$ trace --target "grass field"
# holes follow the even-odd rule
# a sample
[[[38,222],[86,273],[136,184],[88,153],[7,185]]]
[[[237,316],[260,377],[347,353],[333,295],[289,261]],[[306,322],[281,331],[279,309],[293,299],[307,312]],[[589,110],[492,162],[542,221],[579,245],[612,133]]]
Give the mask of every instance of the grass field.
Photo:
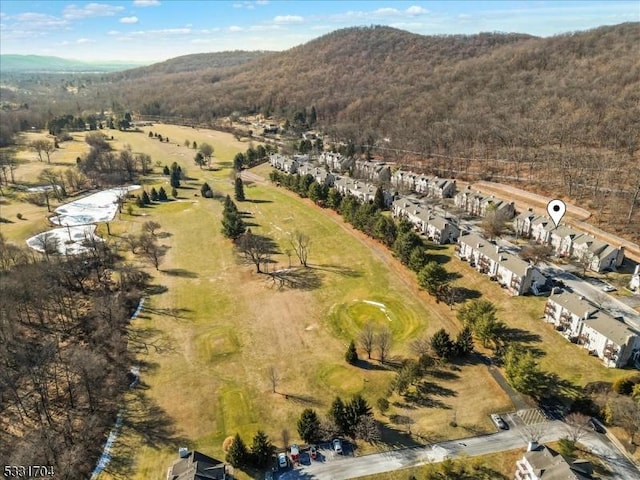
[[[177,457],[177,446],[191,446],[222,459],[222,440],[238,431],[249,443],[256,430],[263,429],[279,446],[285,428],[293,442],[297,440],[296,421],[303,408],[312,407],[324,415],[334,397],[362,393],[372,404],[384,394],[394,374],[374,360],[351,367],[343,360],[347,345],[366,321],[390,326],[395,338],[391,354],[394,359],[407,357],[409,340],[444,327],[453,333],[458,329],[454,311],[418,290],[414,275],[393,258],[385,248],[345,225],[334,213],[321,209],[283,189],[260,183],[245,184],[246,201],[237,205],[250,216],[253,231],[273,238],[280,248],[269,269],[288,267],[288,234],[298,229],[312,237],[310,264],[299,287],[280,290],[264,275],[255,274],[253,266],[244,264],[220,232],[221,202],[199,197],[199,186],[206,180],[218,194],[232,193],[230,167],[233,156],[250,145],[224,133],[158,124],[140,133],[111,131],[114,147],[131,146],[132,151],[149,153],[155,166],[179,162],[190,178],[179,191],[179,200],[120,215],[111,225],[114,243],[124,234],[138,231],[145,220],[153,219],[162,225],[161,243],[168,249],[159,271],[149,270],[157,287],[132,327],[132,334],[150,344],[148,350],[139,354],[142,388],[128,395],[126,421],[114,452],[114,463],[131,479],[164,478],[167,466]],[[428,379],[434,386],[429,407],[413,408],[397,403],[379,420],[388,425],[383,434],[389,445],[410,445],[403,426],[389,424],[393,415],[409,416],[413,420],[412,432],[427,441],[468,436],[493,429],[487,414],[512,409],[511,401],[481,364],[442,369],[445,374]],[[478,291],[499,306],[499,317],[511,326],[528,330],[540,337],[537,345],[548,353],[541,360],[543,367],[577,383],[617,377],[622,373],[606,369],[584,351],[566,342],[540,320],[544,299],[529,297],[514,299],[456,258],[450,259],[451,250],[439,250],[447,269],[464,274],[460,284]],[[46,208],[30,209],[8,197],[2,206],[2,217],[18,208],[29,220],[3,225],[3,234],[18,243],[44,229]],[[201,170],[193,163],[194,150],[183,146],[185,140],[211,143],[215,149],[214,170]],[[36,183],[42,164],[31,161],[16,172],[21,181]],[[78,144],[55,153],[57,165],[73,164],[82,143],[79,135]],[[273,393],[266,371],[273,365],[282,377]],[[157,171],[142,182],[148,187],[165,184],[166,178]],[[147,137],[149,130],[170,138],[170,143]],[[270,169],[263,164],[254,171],[263,175]],[[363,445],[360,452],[374,449]]]

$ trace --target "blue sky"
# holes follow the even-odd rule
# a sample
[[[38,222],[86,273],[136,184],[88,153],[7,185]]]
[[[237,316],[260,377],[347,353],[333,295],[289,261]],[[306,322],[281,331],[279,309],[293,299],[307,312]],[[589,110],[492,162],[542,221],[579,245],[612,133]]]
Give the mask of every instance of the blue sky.
[[[216,1],[156,0],[102,1],[30,1],[1,0],[0,5],[0,53],[51,55],[84,60],[158,61],[185,54],[239,49],[246,50],[284,50],[340,28],[359,25],[388,25],[424,35],[464,33],[468,34],[491,31],[516,32],[545,36],[631,21],[640,21],[640,5],[639,1],[419,1],[293,1],[259,0]]]

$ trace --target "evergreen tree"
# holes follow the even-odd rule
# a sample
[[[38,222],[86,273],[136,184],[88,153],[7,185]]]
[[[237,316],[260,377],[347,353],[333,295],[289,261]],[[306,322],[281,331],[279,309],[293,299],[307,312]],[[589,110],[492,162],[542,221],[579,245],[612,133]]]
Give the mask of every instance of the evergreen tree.
[[[373,202],[373,205],[379,210],[384,210],[385,208],[384,193],[381,187],[379,185],[376,190]]]
[[[244,201],[245,199],[243,184],[242,178],[238,177],[235,180],[235,196],[236,200],[240,201]]]
[[[332,209],[337,211],[340,210],[342,200],[342,196],[339,191],[334,188],[330,188],[328,194],[327,202],[327,206]]]
[[[345,356],[345,360],[350,364],[354,364],[357,362],[358,358],[355,344],[353,340],[351,340],[346,353]]]
[[[142,197],[142,201],[144,205],[149,205],[151,204],[151,200],[148,193],[147,194],[146,190],[143,190]]]
[[[307,408],[302,413],[297,424],[298,432],[300,436],[306,443],[310,444],[319,443],[322,437],[321,430],[321,426],[319,418],[317,414],[313,409]]]
[[[470,326],[464,326],[462,330],[459,333],[456,340],[456,346],[457,354],[463,356],[470,355],[473,351],[474,347],[472,334]]]
[[[150,194],[151,201],[157,202],[159,199],[158,195],[158,191],[154,188],[156,187],[152,187]]]
[[[202,197],[209,198],[213,197],[213,193],[211,188],[207,182],[205,182],[201,187],[201,189],[200,189]]]
[[[171,175],[170,184],[174,189],[180,187],[180,170],[176,169],[171,170]]]
[[[418,283],[423,288],[431,295],[439,297],[442,290],[450,281],[448,272],[439,264],[435,262],[429,262],[422,268],[418,274]]]
[[[455,346],[448,333],[442,328],[436,332],[433,336],[431,340],[431,346],[434,352],[439,358],[447,360],[453,356]]]
[[[268,437],[263,431],[259,430],[253,438],[251,449],[251,459],[255,467],[259,468],[263,468],[271,462],[271,458],[275,451],[275,447],[271,442]]]
[[[158,197],[159,201],[167,201],[168,199],[168,197],[165,189],[163,188],[165,187],[160,187],[160,189],[158,191]]]
[[[419,272],[428,262],[428,254],[423,246],[416,246],[411,252],[408,263],[408,267],[415,272]]]
[[[227,462],[233,466],[233,467],[238,468],[246,465],[249,458],[249,453],[245,444],[239,434],[236,434],[229,450],[226,458]]]
[[[233,212],[238,212],[238,210],[235,204],[231,199],[229,195],[226,195],[223,207],[224,209],[224,213]]]
[[[169,168],[166,164],[163,169],[163,174],[166,175],[170,175],[171,173]]]
[[[329,417],[335,424],[341,432],[346,433],[348,430],[348,423],[346,413],[346,408],[344,403],[342,399],[338,396],[334,400],[331,405],[329,412]]]
[[[234,158],[234,170],[238,172],[240,172],[245,162],[245,157],[243,153],[237,153]]]
[[[144,207],[145,205],[143,200],[141,196],[139,195],[137,195],[136,198],[136,206],[140,208]]]

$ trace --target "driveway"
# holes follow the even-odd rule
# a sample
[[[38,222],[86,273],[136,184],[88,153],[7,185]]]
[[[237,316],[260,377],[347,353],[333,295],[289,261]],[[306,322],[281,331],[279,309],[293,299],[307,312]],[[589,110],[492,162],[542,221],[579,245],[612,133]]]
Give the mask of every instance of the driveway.
[[[456,440],[420,447],[416,447],[357,457],[334,455],[329,451],[323,461],[304,462],[299,466],[280,475],[280,480],[344,480],[432,463],[437,463],[449,458],[472,457],[527,447],[527,438],[522,428],[516,427],[498,433]],[[604,435],[590,432],[580,441],[599,455],[615,475],[613,478],[627,479],[640,478],[640,470],[629,461],[624,456]],[[556,441],[568,434],[564,423],[554,420],[542,424],[544,433],[540,439],[541,443]]]

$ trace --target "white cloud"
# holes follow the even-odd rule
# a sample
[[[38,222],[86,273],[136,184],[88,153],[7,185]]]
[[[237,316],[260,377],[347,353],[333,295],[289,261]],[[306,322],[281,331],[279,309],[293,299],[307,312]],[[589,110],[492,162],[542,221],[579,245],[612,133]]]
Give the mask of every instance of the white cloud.
[[[122,6],[96,3],[90,3],[80,7],[72,4],[65,7],[63,11],[63,17],[66,19],[77,19],[95,17],[113,16],[126,8]]]
[[[160,1],[156,0],[134,0],[132,5],[139,7],[143,7],[160,6]]]
[[[373,15],[378,17],[383,16],[395,16],[400,14],[400,11],[394,8],[390,8],[386,7],[388,8],[380,8],[374,11]]]
[[[63,26],[67,25],[68,21],[49,15],[40,13],[28,12],[24,12],[11,17],[21,23],[26,23],[33,27],[56,27]]]
[[[427,14],[430,12],[429,11],[419,6],[410,6],[410,7],[406,9],[406,13],[413,16],[416,15],[422,15]]]
[[[138,17],[134,16],[129,16],[131,17],[124,17],[120,18],[119,22],[125,24],[135,24],[139,22],[139,21]]]
[[[274,17],[273,21],[276,23],[285,24],[302,23],[304,21],[303,17],[295,15],[279,15],[275,17]]]
[[[269,0],[256,0],[255,4],[256,3],[258,5],[265,5],[269,4]]]
[[[113,36],[121,34],[120,33],[120,32],[116,30],[111,30],[107,32],[107,35]]]
[[[263,6],[268,4],[270,2],[267,0],[260,0],[254,1],[244,0],[246,1],[237,2],[233,4],[233,8],[240,9],[246,9],[251,10],[255,9],[256,6]]]
[[[235,26],[231,26],[227,29],[231,32],[239,32],[243,30],[243,28],[239,26],[237,26],[233,25]]]
[[[81,44],[86,44],[95,43],[95,40],[86,38],[80,38],[76,40],[76,43]]]
[[[459,14],[458,17],[458,19],[465,20],[471,19],[472,17],[471,15],[467,14]]]

